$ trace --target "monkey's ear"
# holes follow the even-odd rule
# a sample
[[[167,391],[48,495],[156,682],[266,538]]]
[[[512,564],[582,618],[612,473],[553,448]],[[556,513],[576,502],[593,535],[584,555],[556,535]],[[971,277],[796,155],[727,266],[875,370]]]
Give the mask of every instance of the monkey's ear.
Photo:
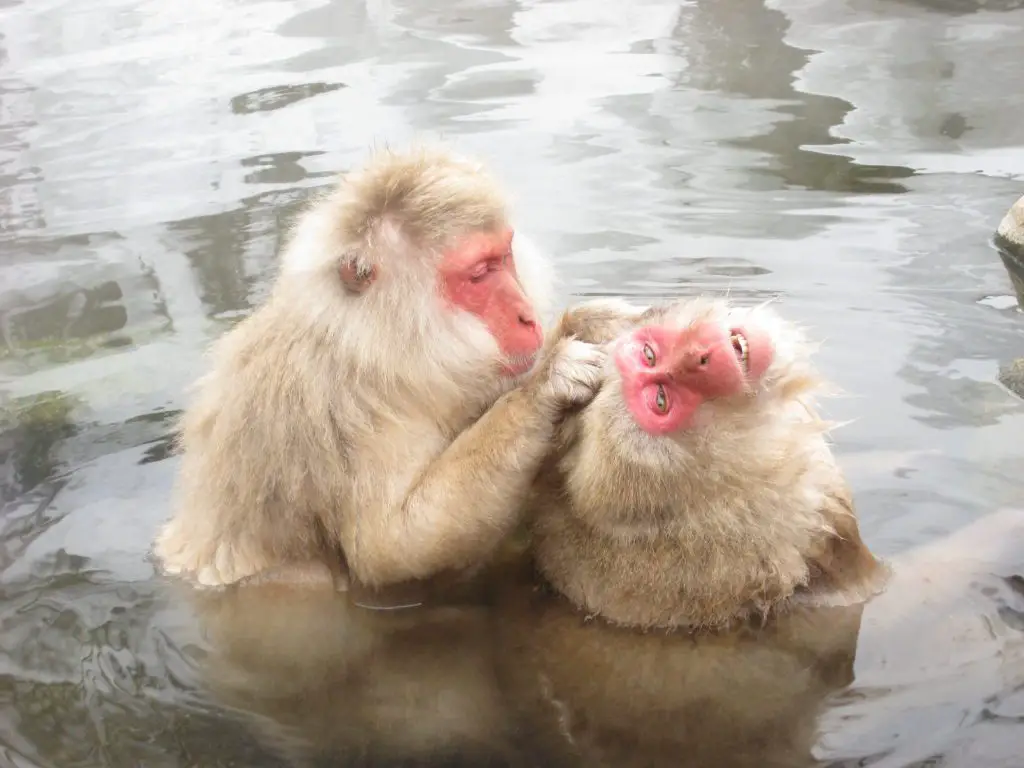
[[[354,259],[344,259],[339,263],[338,270],[339,276],[343,286],[349,293],[357,295],[363,293],[375,280],[377,276],[376,266],[366,265]]]

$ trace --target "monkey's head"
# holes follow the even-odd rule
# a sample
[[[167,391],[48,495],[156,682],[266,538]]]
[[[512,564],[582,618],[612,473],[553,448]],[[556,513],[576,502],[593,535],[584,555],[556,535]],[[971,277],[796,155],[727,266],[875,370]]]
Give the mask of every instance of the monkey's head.
[[[799,399],[820,384],[810,362],[811,347],[797,327],[785,321],[766,305],[750,308],[734,307],[724,300],[684,299],[647,312],[638,326],[611,342],[606,382],[594,403],[595,417],[614,421],[617,435],[632,438],[632,444],[669,452],[673,445],[690,449],[699,443],[744,438],[780,418],[788,418]]]
[[[506,388],[532,365],[544,339],[539,315],[549,310],[551,271],[543,257],[510,226],[502,190],[481,165],[439,149],[419,148],[406,152],[381,150],[363,167],[346,174],[329,196],[318,201],[300,222],[283,257],[282,282],[301,297],[304,315],[316,318],[319,328],[330,328],[333,340],[346,347],[346,359],[390,382],[403,375],[433,386],[446,379],[457,379],[464,393],[468,382],[484,385],[480,389]]]

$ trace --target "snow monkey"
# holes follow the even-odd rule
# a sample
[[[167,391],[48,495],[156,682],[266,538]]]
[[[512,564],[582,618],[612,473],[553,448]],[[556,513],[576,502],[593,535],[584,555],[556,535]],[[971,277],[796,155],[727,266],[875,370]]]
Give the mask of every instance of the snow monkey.
[[[770,307],[737,308],[722,300],[684,299],[642,311],[617,300],[584,303],[566,313],[552,335],[606,344],[605,379],[593,401],[559,428],[554,458],[541,471],[532,503],[536,515],[532,523],[534,557],[541,576],[579,608],[617,624],[645,627],[717,628],[792,603],[835,605],[865,599],[882,588],[890,570],[862,543],[850,491],[825,438],[829,426],[817,416],[812,398],[823,383],[810,362],[811,348],[801,329],[779,317]]]
[[[547,308],[553,274],[548,264],[513,231],[499,186],[480,165],[439,148],[418,147],[408,152],[380,151],[363,167],[345,175],[300,216],[281,255],[281,267],[268,301],[214,344],[210,370],[200,380],[178,430],[182,461],[173,516],[156,538],[155,553],[166,571],[210,586],[268,581],[343,587],[351,577],[372,588],[477,568],[519,521],[524,499],[566,410],[590,401],[601,379],[601,348],[562,336],[545,348],[540,316]]]

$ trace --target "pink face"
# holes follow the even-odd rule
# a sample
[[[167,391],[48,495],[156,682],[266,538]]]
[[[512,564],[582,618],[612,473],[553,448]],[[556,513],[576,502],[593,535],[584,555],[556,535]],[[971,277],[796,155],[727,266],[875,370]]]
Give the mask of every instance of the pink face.
[[[698,406],[706,400],[738,394],[761,377],[770,365],[774,354],[771,339],[767,332],[753,325],[735,327],[727,331],[716,323],[705,322],[681,329],[667,326],[646,326],[626,335],[615,345],[614,358],[622,379],[623,397],[638,426],[651,435],[666,435],[688,427]]]
[[[504,370],[507,375],[517,375],[529,369],[543,341],[542,333],[533,309],[518,280],[511,244],[513,233],[511,229],[498,233],[475,233],[461,240],[458,245],[445,253],[438,268],[440,293],[449,303],[478,317],[488,329],[506,358]]]

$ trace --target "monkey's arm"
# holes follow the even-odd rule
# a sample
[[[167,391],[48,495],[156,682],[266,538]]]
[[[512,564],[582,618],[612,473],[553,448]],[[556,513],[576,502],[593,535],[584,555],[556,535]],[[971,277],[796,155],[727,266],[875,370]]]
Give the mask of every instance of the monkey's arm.
[[[553,346],[529,382],[499,399],[484,416],[458,436],[441,454],[416,474],[402,498],[380,499],[378,509],[361,509],[341,534],[349,566],[355,578],[371,586],[425,578],[442,570],[463,568],[484,560],[518,522],[528,492],[551,443],[556,425],[567,407],[588,401],[599,384],[602,356],[597,348],[567,339]]]
[[[574,336],[582,341],[595,344],[607,343],[632,327],[643,317],[647,309],[630,304],[623,300],[615,298],[604,298],[584,302],[571,307],[563,313],[557,325],[550,335],[552,339]]]

